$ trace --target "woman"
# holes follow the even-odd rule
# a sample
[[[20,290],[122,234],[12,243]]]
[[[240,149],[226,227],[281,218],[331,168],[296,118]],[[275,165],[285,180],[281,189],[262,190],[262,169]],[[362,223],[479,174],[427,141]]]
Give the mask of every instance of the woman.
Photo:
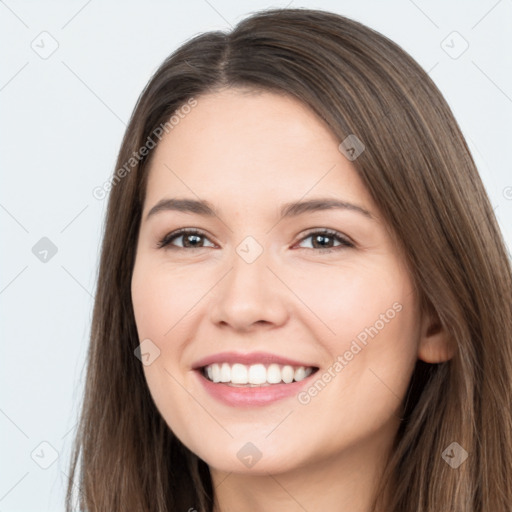
[[[111,187],[91,335],[85,398],[72,461],[72,479],[79,469],[80,508],[89,511],[351,510],[356,511],[506,511],[512,502],[512,284],[510,262],[488,198],[459,127],[436,86],[414,60],[389,39],[356,22],[332,13],[305,9],[274,9],[253,14],[228,33],[213,32],[194,37],[170,56],[155,73],[139,99],[123,141]],[[70,511],[73,491],[70,484],[66,503]]]

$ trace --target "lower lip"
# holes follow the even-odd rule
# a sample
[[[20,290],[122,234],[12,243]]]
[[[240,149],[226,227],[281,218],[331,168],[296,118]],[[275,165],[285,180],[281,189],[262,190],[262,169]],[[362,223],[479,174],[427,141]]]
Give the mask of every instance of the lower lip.
[[[204,377],[201,370],[197,370],[196,372],[201,383],[209,394],[218,400],[230,406],[238,407],[245,406],[257,406],[266,405],[291,396],[298,394],[303,387],[309,383],[309,381],[316,372],[313,373],[301,381],[287,384],[284,383],[258,387],[236,387],[221,383],[215,383]]]

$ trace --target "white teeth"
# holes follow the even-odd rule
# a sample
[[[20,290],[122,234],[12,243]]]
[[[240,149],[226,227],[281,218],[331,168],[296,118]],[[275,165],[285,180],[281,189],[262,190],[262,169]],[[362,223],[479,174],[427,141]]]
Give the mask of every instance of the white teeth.
[[[300,367],[296,369],[294,373],[294,377],[293,377],[295,381],[300,381],[304,379],[307,375],[306,374],[306,370],[304,367]]]
[[[231,369],[229,364],[227,363],[223,363],[220,369],[220,382],[225,383],[230,382],[231,378]]]
[[[281,370],[278,364],[270,364],[267,370],[267,381],[271,384],[276,384],[281,382]]]
[[[231,368],[231,383],[236,384],[248,384],[248,372],[246,366],[239,364],[234,364]]]
[[[220,382],[220,369],[218,364],[213,364],[211,369],[212,373],[212,378],[213,382]]]
[[[290,383],[293,381],[294,375],[294,370],[291,366],[287,365],[285,366],[284,366],[281,372],[282,374],[282,380],[286,383]]]
[[[249,371],[248,382],[251,384],[262,384],[266,382],[267,378],[267,372],[265,366],[262,364],[258,364],[249,366]]]
[[[234,385],[247,385],[252,386],[276,384],[283,382],[288,384],[294,381],[298,382],[303,380],[313,372],[313,367],[295,367],[288,365],[270,364],[268,367],[262,364],[256,364],[248,366],[238,363],[231,365],[227,363],[220,364],[216,363],[208,366],[204,369],[204,375],[211,381],[215,383],[224,383]]]

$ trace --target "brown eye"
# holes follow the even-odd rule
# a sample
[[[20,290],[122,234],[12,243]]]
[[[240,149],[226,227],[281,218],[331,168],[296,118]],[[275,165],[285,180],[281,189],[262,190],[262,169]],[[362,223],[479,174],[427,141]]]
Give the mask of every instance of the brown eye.
[[[331,230],[322,230],[309,233],[308,235],[302,238],[301,243],[305,240],[312,239],[311,246],[305,248],[318,249],[321,251],[328,252],[336,250],[355,246],[339,232]],[[339,245],[332,245],[336,243],[337,241]]]
[[[198,230],[194,229],[182,229],[166,235],[158,244],[158,248],[162,248],[166,247],[174,249],[188,249],[203,248],[207,246],[201,244],[203,240],[208,240],[205,234]],[[181,240],[181,245],[176,245],[171,242]]]

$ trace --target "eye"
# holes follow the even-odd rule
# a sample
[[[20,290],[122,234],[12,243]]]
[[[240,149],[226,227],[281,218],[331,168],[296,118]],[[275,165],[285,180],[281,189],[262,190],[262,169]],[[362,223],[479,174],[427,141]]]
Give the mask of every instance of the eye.
[[[311,232],[306,236],[301,239],[301,242],[312,238],[311,249],[318,249],[322,252],[328,252],[356,246],[340,233],[334,230],[325,229]],[[335,246],[330,245],[336,241],[340,243]]]
[[[168,234],[157,243],[158,248],[187,249],[192,249],[208,247],[214,247],[214,243],[208,246],[201,245],[201,240],[208,240],[205,233],[197,229],[187,228],[182,229]],[[324,229],[311,232],[306,236],[301,239],[301,242],[312,238],[311,249],[317,249],[325,253],[345,248],[354,247],[354,244],[340,233],[334,230]],[[181,245],[176,245],[171,242],[181,239]],[[331,245],[338,241],[338,245]]]
[[[173,249],[189,249],[202,248],[207,246],[201,245],[201,239],[207,239],[205,234],[199,230],[195,229],[188,229],[184,228],[168,234],[157,243],[158,248],[162,248],[167,247]],[[182,246],[171,244],[171,242],[178,239],[182,239]],[[210,245],[214,247],[214,244]]]

